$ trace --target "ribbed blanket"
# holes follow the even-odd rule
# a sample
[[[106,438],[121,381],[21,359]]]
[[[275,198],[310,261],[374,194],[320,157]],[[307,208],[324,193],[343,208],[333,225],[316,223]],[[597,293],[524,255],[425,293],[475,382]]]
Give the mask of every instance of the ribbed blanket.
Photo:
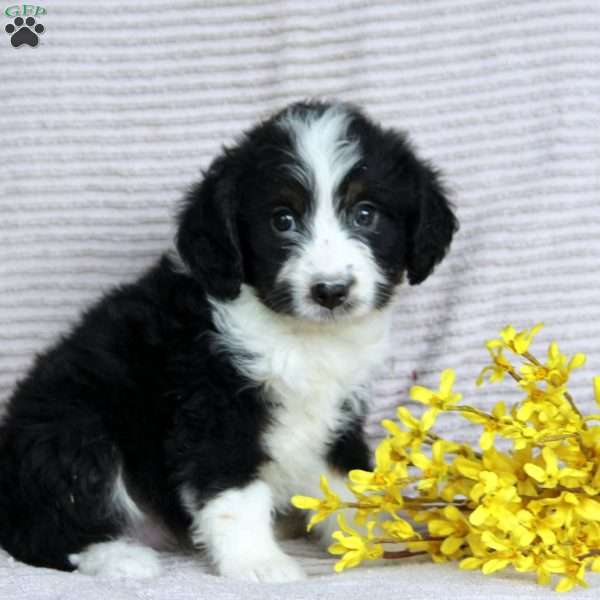
[[[32,357],[76,319],[81,309],[114,284],[132,279],[171,244],[176,202],[223,145],[254,121],[289,102],[309,97],[339,98],[359,103],[383,123],[406,130],[421,154],[443,170],[462,225],[449,257],[423,286],[403,289],[395,315],[394,344],[375,393],[369,433],[375,441],[382,416],[391,414],[414,381],[434,386],[443,367],[456,368],[460,389],[468,399],[489,406],[493,399],[515,399],[509,387],[475,389],[473,381],[487,357],[482,343],[508,322],[520,328],[545,321],[538,348],[557,338],[565,352],[585,351],[589,363],[575,375],[571,391],[583,408],[592,409],[591,375],[600,372],[600,3],[596,0],[348,0],[290,1],[96,0],[48,0],[37,20],[46,27],[38,46],[13,48],[3,26],[12,20],[3,14],[0,49],[0,403],[32,361]],[[514,598],[547,598],[548,590],[535,587],[529,575],[460,573],[454,565],[406,564],[330,576],[331,559],[301,541],[290,546],[316,578],[301,584],[273,586],[238,585],[204,574],[194,559],[165,556],[166,575],[154,581],[112,582],[25,567],[0,553],[0,598],[56,599],[317,598]],[[575,598],[596,598],[600,592],[600,578],[593,579],[591,591],[577,592]],[[470,435],[458,422],[446,421],[447,434]]]

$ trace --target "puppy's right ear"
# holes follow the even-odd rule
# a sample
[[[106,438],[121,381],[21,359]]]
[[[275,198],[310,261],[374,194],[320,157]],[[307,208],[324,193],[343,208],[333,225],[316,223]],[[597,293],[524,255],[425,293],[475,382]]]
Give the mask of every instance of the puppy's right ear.
[[[176,240],[177,250],[193,276],[204,288],[207,294],[221,300],[233,299],[239,295],[243,276],[243,269],[236,222],[237,208],[237,179],[233,158],[226,153],[214,161],[206,173],[203,181],[192,189],[186,198],[178,219],[179,224]]]

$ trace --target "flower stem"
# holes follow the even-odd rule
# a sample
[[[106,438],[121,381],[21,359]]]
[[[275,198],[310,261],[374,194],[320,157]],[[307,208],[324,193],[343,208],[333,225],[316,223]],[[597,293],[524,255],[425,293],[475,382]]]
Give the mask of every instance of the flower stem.
[[[387,559],[398,559],[409,558],[417,556],[429,554],[425,551],[413,552],[406,550],[403,551],[384,551],[382,558]]]
[[[580,434],[576,433],[570,433],[566,434],[559,434],[542,438],[539,439],[536,445],[565,440],[565,439],[578,438]]]
[[[523,353],[523,356],[532,363],[537,366],[542,366],[542,364],[528,351],[527,351]]]
[[[424,538],[410,538],[403,540],[394,539],[390,538],[375,538],[370,542],[378,544],[401,544],[419,542],[435,542],[442,541],[446,538],[442,537],[428,537]]]
[[[483,418],[495,421],[497,421],[496,417],[490,414],[470,406],[466,405],[457,405],[457,406],[446,409],[450,412],[465,412],[478,415]]]
[[[520,382],[523,378],[510,366],[511,367],[506,367],[506,371],[516,382]]]

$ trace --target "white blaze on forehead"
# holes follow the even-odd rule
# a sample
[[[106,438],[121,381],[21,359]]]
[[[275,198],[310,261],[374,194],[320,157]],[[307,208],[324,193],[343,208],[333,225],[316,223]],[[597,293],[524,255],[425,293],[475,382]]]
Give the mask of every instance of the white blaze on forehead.
[[[317,201],[333,201],[335,192],[348,172],[357,164],[361,157],[357,140],[348,140],[346,136],[351,117],[348,112],[338,105],[327,109],[323,113],[291,111],[282,118],[281,125],[291,134],[295,148],[298,163],[291,167],[292,172],[306,188],[312,190]]]
[[[335,106],[325,110],[322,114],[292,111],[282,119],[281,125],[289,131],[294,144],[295,163],[291,168],[291,173],[312,193],[314,208],[310,215],[305,216],[305,225],[309,233],[280,271],[279,278],[291,285],[297,312],[306,316],[310,316],[321,311],[310,298],[310,287],[319,282],[354,282],[350,291],[349,300],[354,307],[354,314],[365,314],[374,306],[377,286],[383,279],[368,245],[351,234],[343,214],[336,211],[337,193],[344,178],[362,158],[358,141],[347,138],[351,116],[343,107]]]

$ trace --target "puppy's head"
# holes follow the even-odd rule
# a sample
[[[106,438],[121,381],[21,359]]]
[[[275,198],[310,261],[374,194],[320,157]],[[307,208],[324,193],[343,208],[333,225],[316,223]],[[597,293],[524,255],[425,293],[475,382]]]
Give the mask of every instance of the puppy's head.
[[[345,104],[301,103],[292,105],[246,133],[236,147],[227,150],[213,162],[202,182],[188,194],[180,219],[177,241],[178,251],[194,277],[202,283],[209,295],[223,301],[238,296],[242,283],[252,286],[263,303],[275,311],[314,321],[358,317],[385,306],[406,271],[410,284],[422,283],[444,255],[458,226],[434,171],[416,157],[402,134],[380,127],[355,108]]]

